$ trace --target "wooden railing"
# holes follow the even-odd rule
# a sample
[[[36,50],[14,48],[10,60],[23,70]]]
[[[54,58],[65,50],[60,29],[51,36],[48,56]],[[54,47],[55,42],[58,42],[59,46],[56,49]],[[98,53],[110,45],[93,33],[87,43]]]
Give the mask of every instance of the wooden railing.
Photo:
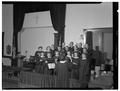
[[[57,88],[57,83],[60,83],[58,82],[57,81],[57,77],[56,76],[41,74],[32,72],[28,72],[22,71],[20,73],[20,82],[19,86],[22,88]],[[80,86],[78,81],[73,79],[70,79],[69,82],[69,88],[78,87]]]

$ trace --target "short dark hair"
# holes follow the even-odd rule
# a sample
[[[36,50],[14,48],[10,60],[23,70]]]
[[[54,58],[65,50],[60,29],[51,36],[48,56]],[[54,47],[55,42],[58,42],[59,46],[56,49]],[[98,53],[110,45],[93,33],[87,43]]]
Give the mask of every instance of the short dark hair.
[[[38,49],[40,48],[43,49],[43,47],[41,46],[39,46]]]

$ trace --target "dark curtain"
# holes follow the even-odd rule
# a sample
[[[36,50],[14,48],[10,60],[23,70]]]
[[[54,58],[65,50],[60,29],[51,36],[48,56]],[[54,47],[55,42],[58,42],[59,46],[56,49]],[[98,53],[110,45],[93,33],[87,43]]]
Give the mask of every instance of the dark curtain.
[[[18,32],[22,29],[24,18],[25,13],[24,15],[23,5],[19,4],[13,4],[13,23],[14,27],[13,38],[13,46],[17,47],[16,48],[16,54],[18,51],[18,42],[17,44],[18,40]]]
[[[50,10],[52,23],[55,30],[56,31],[58,31],[58,38],[57,38],[59,42],[57,42],[61,44],[56,44],[61,46],[62,42],[64,42],[64,35],[65,21],[65,16],[66,8],[66,4],[50,4]]]
[[[4,55],[4,32],[2,32],[2,58]]]
[[[46,11],[50,10],[51,18],[53,26],[56,32],[57,31],[58,31],[58,35],[54,38],[58,38],[54,40],[58,41],[55,43],[55,47],[56,46],[63,44],[61,43],[64,42],[64,35],[65,19],[65,14],[66,6],[65,4],[61,4],[47,3],[49,4],[45,3],[24,3],[26,4],[22,3],[16,3],[14,4],[13,5],[13,10],[14,8],[13,13],[14,13],[13,16],[14,14],[13,19],[14,19],[13,22],[14,27],[13,40],[13,46],[17,47],[16,48],[16,54],[18,51],[18,42],[17,44],[18,37],[18,33],[22,28],[24,19],[25,13],[35,12]]]
[[[86,42],[88,45],[91,50],[93,46],[92,36],[92,32],[91,31],[87,31],[86,36]]]

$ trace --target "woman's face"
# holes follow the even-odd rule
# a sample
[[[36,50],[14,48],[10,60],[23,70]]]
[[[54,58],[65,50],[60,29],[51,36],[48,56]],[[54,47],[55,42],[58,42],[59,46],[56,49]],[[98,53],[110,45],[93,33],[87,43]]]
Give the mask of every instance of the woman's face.
[[[66,51],[70,50],[69,49],[68,46],[65,47]]]
[[[44,55],[44,53],[41,53],[42,58]]]
[[[83,48],[83,53],[87,53],[87,49],[85,48]]]
[[[61,47],[58,47],[58,51],[61,51]]]
[[[74,53],[74,57],[78,57],[78,54],[76,53]]]
[[[49,52],[47,55],[48,58],[51,58],[51,54]]]
[[[59,52],[55,52],[55,55],[58,56],[59,56]]]
[[[47,51],[51,51],[49,50],[51,49],[49,45],[46,49]]]
[[[68,50],[67,55],[70,55],[70,51],[69,52]]]
[[[86,55],[84,54],[82,54],[82,59],[86,59]]]

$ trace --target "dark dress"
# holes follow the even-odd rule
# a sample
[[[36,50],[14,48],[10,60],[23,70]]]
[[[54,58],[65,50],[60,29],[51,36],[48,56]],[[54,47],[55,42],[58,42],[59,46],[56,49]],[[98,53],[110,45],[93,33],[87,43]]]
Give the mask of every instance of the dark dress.
[[[45,59],[46,59],[44,56],[43,58],[39,58],[39,62],[38,60],[35,67],[35,72],[39,73],[44,74]]]
[[[59,56],[55,56],[53,57],[54,61],[54,62],[58,62],[60,60]]]
[[[69,86],[69,64],[67,62],[63,63],[58,62],[56,66],[57,79],[56,86],[57,84],[57,88],[68,88]]]
[[[88,87],[88,83],[90,79],[90,71],[89,62],[86,60],[81,60],[80,62],[79,75],[80,88],[87,88]]]
[[[71,54],[72,55],[74,51],[74,47],[69,47],[69,50]]]
[[[40,57],[40,55],[42,51],[36,51],[35,54],[35,58],[37,62],[39,61]]]
[[[80,58],[72,58],[72,70],[71,75],[72,79],[74,79],[78,80],[79,78],[79,72],[80,62]],[[75,63],[75,64],[74,65],[74,63]]]
[[[95,61],[95,66],[100,66],[101,65],[102,53],[99,51],[94,51],[94,54],[93,54]]]
[[[47,61],[47,67],[48,71],[47,71],[49,75],[54,75],[54,70],[56,69],[49,69],[48,64],[55,63],[54,58],[48,58],[46,59]]]

